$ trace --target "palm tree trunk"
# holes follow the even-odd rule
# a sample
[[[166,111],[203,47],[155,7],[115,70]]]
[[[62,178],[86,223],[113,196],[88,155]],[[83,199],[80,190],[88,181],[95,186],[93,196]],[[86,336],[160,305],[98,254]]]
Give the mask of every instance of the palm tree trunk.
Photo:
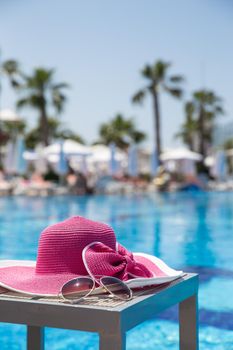
[[[204,109],[202,105],[201,104],[200,108],[198,124],[199,124],[199,153],[202,155],[202,159],[200,163],[199,170],[201,172],[208,173],[208,170],[204,162],[204,161],[206,157],[206,146],[205,131],[206,133],[205,126],[205,120]]]
[[[204,113],[203,106],[200,107],[199,118],[199,152],[203,157],[203,161],[206,155],[205,142],[205,126]]]
[[[160,115],[159,104],[158,95],[157,91],[154,91],[153,94],[154,115],[154,119],[155,137],[155,142],[156,150],[158,157],[159,164],[160,164],[161,146],[161,140],[160,119]]]
[[[45,147],[49,145],[49,135],[48,124],[48,120],[45,105],[44,105],[42,106],[41,107],[40,124],[41,137],[41,141]]]
[[[193,136],[191,133],[188,138],[189,139],[188,142],[188,146],[190,150],[194,152],[194,143]]]

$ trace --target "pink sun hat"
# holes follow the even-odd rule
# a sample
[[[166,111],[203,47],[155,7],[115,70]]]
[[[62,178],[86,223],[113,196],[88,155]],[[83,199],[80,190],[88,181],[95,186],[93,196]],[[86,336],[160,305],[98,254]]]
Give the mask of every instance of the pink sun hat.
[[[56,224],[47,227],[41,234],[38,248],[37,261],[9,261],[4,260],[0,261],[0,286],[10,290],[31,295],[46,296],[51,296],[58,295],[64,283],[76,277],[89,275],[92,276],[97,275],[114,276],[119,278],[132,287],[136,287],[169,282],[183,275],[181,271],[177,271],[170,268],[161,260],[148,254],[138,253],[131,253],[118,243],[116,241],[115,233],[111,227],[103,223],[93,221],[79,216],[75,216]]]

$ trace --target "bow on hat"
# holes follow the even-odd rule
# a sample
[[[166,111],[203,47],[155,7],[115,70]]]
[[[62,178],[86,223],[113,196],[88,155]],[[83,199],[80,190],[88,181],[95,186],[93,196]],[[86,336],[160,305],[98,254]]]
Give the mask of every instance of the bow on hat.
[[[125,248],[119,244],[117,251],[104,244],[100,242],[94,242],[87,246],[83,251],[83,258],[84,264],[88,272],[92,275],[114,276],[124,281],[134,277],[143,277],[145,278],[152,277],[152,273],[142,264],[135,261],[133,254]]]

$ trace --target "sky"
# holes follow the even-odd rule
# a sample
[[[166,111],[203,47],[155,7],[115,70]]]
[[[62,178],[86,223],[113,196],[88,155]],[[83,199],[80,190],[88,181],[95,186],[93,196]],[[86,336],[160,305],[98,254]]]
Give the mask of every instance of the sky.
[[[151,147],[154,137],[152,101],[149,96],[141,106],[132,105],[131,98],[135,92],[146,85],[140,73],[145,64],[151,64],[160,58],[171,63],[170,74],[181,74],[185,76],[184,88],[185,92],[182,102],[164,94],[161,95],[162,139],[165,148],[178,146],[179,142],[173,137],[184,119],[183,105],[193,91],[205,87],[213,90],[224,99],[225,116],[221,118],[223,123],[233,120],[233,2],[229,0],[115,0],[65,0],[0,0],[0,47],[3,59],[15,58],[20,62],[23,70],[29,74],[34,67],[56,68],[56,82],[64,81],[70,84],[67,104],[61,119],[65,126],[80,134],[88,142],[94,142],[98,137],[98,129],[100,124],[107,121],[118,113],[122,113],[126,117],[133,117],[138,128],[148,134],[146,145]],[[1,99],[1,108],[14,108],[16,96],[9,87],[7,81],[3,81],[4,90]],[[20,112],[33,125],[37,119],[36,112],[25,110]]]

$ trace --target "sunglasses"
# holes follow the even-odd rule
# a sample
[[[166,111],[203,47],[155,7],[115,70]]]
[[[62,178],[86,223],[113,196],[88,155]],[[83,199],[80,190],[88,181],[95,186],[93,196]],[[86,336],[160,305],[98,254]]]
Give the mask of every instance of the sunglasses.
[[[123,282],[117,278],[109,276],[103,276],[97,279],[95,279],[89,276],[81,276],[83,277],[78,277],[68,281],[62,287],[59,294],[65,301],[69,301],[70,303],[74,304],[84,299],[92,294],[96,295],[100,294],[107,293],[109,297],[116,298],[120,300],[131,300],[133,295],[131,289]],[[98,286],[96,289],[96,285]]]

